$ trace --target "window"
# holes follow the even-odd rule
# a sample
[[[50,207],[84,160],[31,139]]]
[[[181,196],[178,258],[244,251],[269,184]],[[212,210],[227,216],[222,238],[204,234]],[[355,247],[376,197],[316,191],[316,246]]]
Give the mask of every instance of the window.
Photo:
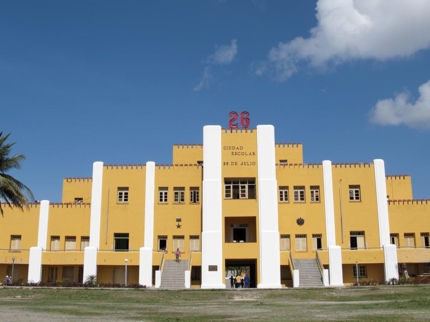
[[[114,241],[115,251],[128,251],[129,249],[129,234],[127,233],[114,233]]]
[[[168,201],[168,188],[166,187],[160,187],[159,190],[159,203],[167,203]]]
[[[167,251],[167,236],[158,236],[158,247],[159,251]]]
[[[67,251],[76,250],[76,237],[74,236],[66,236],[65,239],[65,248],[63,248]]]
[[[184,252],[184,236],[173,236],[173,252],[175,252],[179,247],[180,252]]]
[[[181,187],[175,187],[174,190],[174,203],[184,203],[185,199],[185,188]]]
[[[390,234],[390,244],[396,245],[398,248],[399,244],[399,235],[397,234]]]
[[[51,246],[50,244],[51,251],[59,251],[60,249],[60,236],[51,236]]]
[[[421,233],[422,247],[428,248],[430,247],[429,240],[429,233]]]
[[[349,188],[349,200],[352,201],[359,201],[361,200],[360,187],[359,185],[350,185]]]
[[[82,236],[81,239],[81,245],[80,249],[83,250],[85,250],[85,247],[89,247],[90,237],[88,236]]]
[[[190,251],[198,251],[200,250],[199,237],[200,236],[190,236]]]
[[[288,164],[288,160],[286,159],[281,159],[280,161],[279,159],[279,164],[282,165],[287,165]]]
[[[10,248],[11,251],[16,251],[21,249],[21,235],[11,235]]]
[[[307,251],[307,243],[306,238],[307,240],[307,235],[296,235],[295,237],[295,241],[296,251]]]
[[[74,203],[83,203],[83,198],[74,198]]]
[[[405,247],[415,247],[415,234],[413,233],[405,233],[404,236]]]
[[[365,249],[365,242],[364,233],[363,231],[357,232],[359,231],[353,231],[351,232],[350,233],[350,248],[353,250],[361,249]]]
[[[305,187],[303,186],[295,186],[294,189],[294,202],[304,202],[305,200]]]
[[[367,275],[366,270],[366,266],[364,265],[359,265],[358,267],[359,273],[358,277],[361,278],[365,278]],[[353,274],[355,278],[357,277],[357,273],[356,266],[355,264],[353,267]]]
[[[127,187],[119,187],[118,190],[118,202],[121,203],[128,203],[129,199],[129,188]]]
[[[58,267],[56,266],[50,266],[48,272],[48,282],[53,282],[57,281]]]
[[[225,179],[225,199],[256,199],[256,187],[254,178],[250,179],[246,179],[240,178],[242,179]]]
[[[322,234],[313,234],[312,237],[312,248],[314,251],[322,249]]]
[[[193,203],[199,203],[199,188],[197,187],[191,187],[190,190],[190,202]]]
[[[288,186],[280,186],[279,189],[279,201],[282,202],[288,202],[289,200],[289,190]]]
[[[320,187],[318,186],[311,186],[310,188],[310,192],[311,202],[319,202],[320,200]]]
[[[287,251],[291,249],[290,244],[290,235],[281,235],[280,238],[280,250],[283,251]]]

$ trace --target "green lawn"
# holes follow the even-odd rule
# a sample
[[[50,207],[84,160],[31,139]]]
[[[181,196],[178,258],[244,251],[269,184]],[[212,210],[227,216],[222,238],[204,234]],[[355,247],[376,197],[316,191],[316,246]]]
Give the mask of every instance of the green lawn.
[[[208,321],[384,321],[430,321],[430,286],[390,286],[313,289],[293,289],[271,290],[244,289],[219,291],[201,290],[170,291],[141,289],[106,289],[34,288],[0,288],[0,320],[26,321],[30,318],[34,321]]]

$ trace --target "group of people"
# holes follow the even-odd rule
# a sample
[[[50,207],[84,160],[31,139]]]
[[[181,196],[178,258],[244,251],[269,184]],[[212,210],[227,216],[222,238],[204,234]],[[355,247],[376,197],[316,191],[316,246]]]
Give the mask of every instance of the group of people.
[[[248,274],[247,273],[244,277],[239,274],[236,277],[236,278],[232,275],[231,274],[230,281],[231,288],[249,288],[250,286],[250,279]]]

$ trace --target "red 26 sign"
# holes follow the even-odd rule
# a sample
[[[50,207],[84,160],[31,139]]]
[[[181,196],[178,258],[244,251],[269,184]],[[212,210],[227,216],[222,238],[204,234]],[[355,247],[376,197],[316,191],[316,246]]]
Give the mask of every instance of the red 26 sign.
[[[250,116],[249,112],[245,111],[244,111],[240,113],[240,122],[241,128],[247,129],[250,125],[250,120],[249,116]],[[237,121],[239,116],[237,112],[233,111],[232,110],[229,114],[230,119],[229,122],[229,128],[234,129],[240,128]]]

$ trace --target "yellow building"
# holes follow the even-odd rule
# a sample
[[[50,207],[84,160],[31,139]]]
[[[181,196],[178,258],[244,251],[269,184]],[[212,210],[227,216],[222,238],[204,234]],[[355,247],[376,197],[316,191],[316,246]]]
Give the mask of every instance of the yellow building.
[[[406,263],[411,276],[426,273],[430,259],[430,200],[413,200],[411,178],[405,175],[386,176],[383,160],[375,160],[371,163],[333,164],[328,160],[318,164],[304,164],[302,144],[275,144],[274,126],[263,125],[251,130],[225,130],[218,126],[204,126],[203,145],[174,145],[173,150],[173,164],[165,165],[149,162],[139,165],[106,165],[101,162],[93,163],[93,178],[66,178],[63,182],[62,203],[50,203],[46,200],[31,205],[28,211],[6,208],[0,220],[0,273],[13,276],[14,281],[32,282],[65,280],[81,282],[96,274],[98,282],[143,285],[149,287],[180,287],[223,288],[230,287],[228,267],[245,267],[251,279],[251,287],[266,288],[280,288],[286,286],[339,286],[353,284],[359,277],[385,281],[399,277],[399,263]],[[180,252],[180,263],[174,261],[177,248]]]

